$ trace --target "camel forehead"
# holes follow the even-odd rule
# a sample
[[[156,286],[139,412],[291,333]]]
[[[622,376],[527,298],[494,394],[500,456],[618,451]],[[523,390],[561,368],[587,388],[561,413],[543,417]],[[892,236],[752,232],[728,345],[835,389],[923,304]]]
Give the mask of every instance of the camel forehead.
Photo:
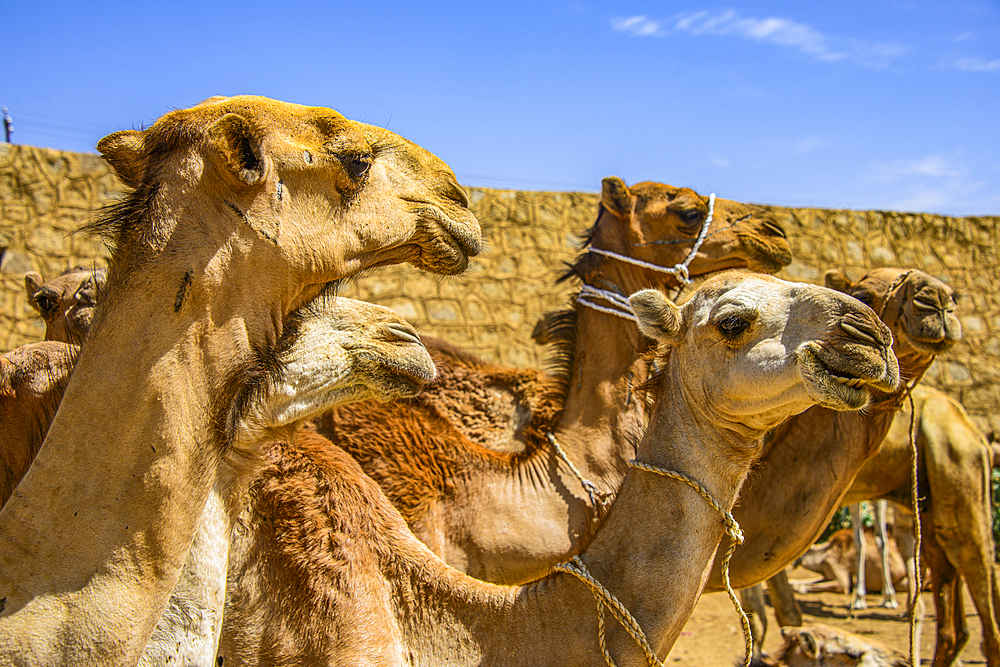
[[[385,129],[348,119],[334,109],[296,104],[259,96],[244,95],[231,97],[213,97],[191,107],[170,112],[156,121],[147,132],[153,137],[168,140],[194,132],[202,132],[226,114],[236,114],[251,122],[255,129],[265,135],[282,136],[294,141],[321,144],[332,136],[352,136],[362,142],[382,148],[392,147],[403,150],[411,159],[416,158],[422,163],[447,168],[438,158],[421,147]]]
[[[661,183],[646,181],[631,186],[629,190],[638,200],[638,208],[648,215],[664,214],[669,211],[678,210],[686,210],[694,208],[701,208],[707,210],[707,205],[702,197],[691,189],[680,187],[676,187]]]

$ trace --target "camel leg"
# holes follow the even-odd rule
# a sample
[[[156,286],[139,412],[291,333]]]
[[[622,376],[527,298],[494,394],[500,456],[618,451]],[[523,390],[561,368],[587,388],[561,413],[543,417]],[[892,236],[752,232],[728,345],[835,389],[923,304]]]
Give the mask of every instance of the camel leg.
[[[737,595],[750,621],[752,636],[752,665],[764,664],[762,660],[762,647],[768,624],[762,584],[757,584],[747,588],[738,590]]]
[[[802,623],[802,613],[787,577],[787,571],[782,570],[767,581],[767,585],[770,596],[771,604],[774,609],[777,621],[781,627],[791,626],[800,627]]]
[[[923,541],[922,554],[931,570],[931,585],[936,613],[937,630],[934,656],[932,663],[933,667],[949,667],[955,663],[961,650],[959,646],[960,640],[956,622],[956,598],[961,595],[958,574],[955,568],[949,561],[943,550],[931,534],[927,534]]]
[[[822,564],[823,579],[817,582],[810,580],[798,580],[789,582],[793,589],[800,595],[823,592],[849,593],[851,580],[849,571],[842,565],[828,560]]]
[[[883,598],[881,606],[885,608],[896,609],[900,606],[895,598],[896,594],[892,579],[889,562],[889,546],[887,526],[888,501],[881,499],[876,502],[875,510],[876,532],[876,540],[881,558],[883,578],[882,593]]]
[[[867,594],[865,572],[866,550],[866,542],[864,538],[864,530],[861,518],[861,508],[859,503],[854,503],[849,506],[853,529],[856,554],[857,570],[857,578],[850,606],[851,610],[867,609],[866,598]]]

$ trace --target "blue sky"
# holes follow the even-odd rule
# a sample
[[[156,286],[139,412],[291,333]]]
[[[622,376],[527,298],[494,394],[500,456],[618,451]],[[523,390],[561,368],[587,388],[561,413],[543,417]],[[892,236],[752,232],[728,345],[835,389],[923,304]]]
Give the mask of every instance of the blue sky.
[[[332,107],[352,118],[387,127],[445,158],[465,185],[521,189],[598,191],[602,177],[616,174],[630,183],[655,179],[736,200],[791,206],[921,211],[960,215],[1000,215],[1000,4],[995,0],[922,1],[894,0],[715,3],[711,0],[684,2],[423,2],[227,3],[181,0],[168,3],[47,2],[5,1],[0,7],[4,36],[0,99],[14,117],[14,142],[88,152],[107,133],[150,123],[167,110],[190,105],[212,95],[253,93],[299,103]]]

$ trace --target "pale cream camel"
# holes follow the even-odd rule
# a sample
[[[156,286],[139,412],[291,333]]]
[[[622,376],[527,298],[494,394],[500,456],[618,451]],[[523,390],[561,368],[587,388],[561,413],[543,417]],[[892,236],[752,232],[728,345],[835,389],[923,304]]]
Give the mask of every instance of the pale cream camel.
[[[266,389],[243,422],[237,439],[244,441],[244,449],[254,448],[259,439],[291,434],[300,420],[332,405],[369,398],[388,400],[413,395],[434,376],[434,365],[414,330],[390,309],[342,297],[312,305],[296,315],[283,334],[287,340],[279,357],[280,375]],[[214,661],[222,615],[229,536],[229,517],[220,494],[213,493],[202,516],[180,580],[139,664],[160,665],[210,664]],[[0,464],[10,470],[10,460],[29,462],[39,448],[61,398],[76,355],[76,348],[55,341],[26,345],[0,357],[0,443],[4,444]]]
[[[636,390],[647,378],[649,361],[641,356],[650,344],[613,300],[648,286],[674,287],[680,284],[677,275],[651,267],[671,267],[689,256],[709,214],[708,200],[687,189],[648,182],[628,187],[618,178],[604,178],[596,223],[585,235],[587,246],[565,276],[585,283],[573,310],[550,314],[535,330],[536,339],[556,346],[554,374],[494,366],[437,341],[426,340],[439,371],[439,378],[416,399],[389,406],[358,404],[334,411],[315,421],[319,432],[353,455],[401,511],[416,535],[449,564],[475,577],[501,583],[521,583],[544,575],[551,566],[582,549],[595,524],[595,507],[569,466],[557,457],[547,436],[550,432],[568,453],[572,462],[601,491],[615,491],[623,480],[636,438],[644,428],[646,409]],[[791,261],[788,243],[773,217],[761,209],[721,199],[714,201],[714,218],[687,271],[697,276],[729,266],[774,271]],[[603,309],[586,308],[584,301]]]
[[[434,365],[414,330],[390,309],[342,297],[310,305],[286,324],[279,362],[280,376],[270,383],[244,419],[237,437],[242,450],[253,450],[261,439],[290,435],[299,421],[333,405],[370,398],[388,400],[413,395],[434,376]],[[222,616],[230,522],[222,493],[212,493],[203,514],[178,584],[141,660],[141,665],[208,664],[214,662]],[[24,470],[40,446],[61,398],[78,349],[55,341],[26,345],[0,357],[0,432],[4,449],[0,457],[0,465],[9,470],[25,461]],[[233,482],[228,480],[216,486],[226,492]]]
[[[967,584],[983,627],[983,649],[989,666],[1000,665],[1000,587],[994,562],[995,548],[992,537],[991,490],[990,485],[991,449],[988,441],[958,402],[940,391],[927,387],[918,387],[913,391],[914,435],[919,454],[919,492],[926,506],[921,512],[923,563],[930,567],[937,619],[937,640],[933,665],[951,665],[967,643],[969,636],[962,607],[962,580]],[[912,522],[910,467],[910,406],[907,401],[895,418],[878,454],[864,465],[844,499],[847,503],[880,497],[892,501],[896,516]],[[905,556],[912,558],[913,550],[911,546]]]
[[[871,638],[864,637],[823,624],[817,623],[805,627],[791,628],[781,628],[785,641],[772,658],[763,663],[775,667],[906,667],[909,663],[902,654]]]
[[[275,447],[269,454],[273,465],[251,486],[250,503],[232,543],[229,592],[220,653],[226,665],[270,664],[475,665],[605,665],[598,641],[595,603],[588,588],[565,570],[521,587],[504,587],[477,581],[446,566],[412,535],[401,515],[349,455],[320,437],[307,432],[291,445]],[[853,410],[867,403],[871,384],[888,392],[898,383],[898,368],[890,350],[890,334],[869,308],[836,292],[759,275],[728,272],[707,281],[681,309],[655,289],[634,294],[629,301],[644,332],[660,342],[656,376],[650,380],[653,406],[648,430],[635,451],[636,465],[656,466],[695,478],[724,509],[730,507],[768,429],[812,403]],[[656,654],[669,651],[698,599],[712,556],[725,532],[723,518],[700,494],[680,481],[643,469],[629,470],[615,502],[593,542],[571,567],[585,568],[632,612]],[[648,663],[625,631],[612,621],[607,629],[607,648],[619,666]]]
[[[810,547],[828,524],[834,512],[841,506],[855,476],[869,458],[875,455],[891,425],[899,403],[905,399],[905,386],[893,392],[876,394],[872,404],[864,412],[843,414],[815,406],[785,423],[770,437],[759,465],[744,488],[734,513],[746,532],[746,542],[733,559],[733,583],[739,588],[762,582],[782,570]],[[954,311],[953,289],[920,270],[874,269],[854,284],[838,271],[827,273],[827,283],[873,307],[894,334],[893,350],[898,359],[904,382],[918,379],[938,354],[947,350],[961,338],[961,328]],[[707,590],[722,590],[718,558]]]
[[[110,211],[102,225],[113,245],[106,292],[56,417],[33,464],[0,514],[0,662],[11,664],[135,664],[176,584],[196,527],[215,484],[230,466],[239,469],[246,461],[234,439],[247,405],[276,369],[274,361],[286,318],[339,280],[367,268],[402,261],[442,273],[460,272],[480,246],[480,230],[451,171],[433,155],[385,130],[350,121],[329,109],[293,105],[257,97],[216,98],[166,115],[145,131],[121,131],[100,141],[99,150],[134,192]]]
[[[781,571],[813,545],[838,508],[858,471],[877,451],[890,427],[898,404],[905,399],[905,386],[890,395],[879,395],[867,411],[849,416],[814,407],[783,424],[769,440],[761,461],[742,493],[734,513],[745,527],[747,542],[733,560],[733,584],[744,589],[774,577],[769,584],[777,616],[788,624],[797,616],[793,597]],[[961,338],[961,326],[955,314],[954,290],[920,270],[885,268],[871,271],[854,284],[840,271],[827,272],[826,283],[871,305],[894,333],[894,352],[899,359],[902,377],[910,384],[918,379],[939,353],[945,352]],[[718,558],[706,590],[722,590],[721,565]],[[763,642],[763,632],[756,632],[754,642]],[[764,619],[762,607],[754,615]],[[763,599],[760,594],[747,601]]]
[[[89,269],[79,267],[69,270],[44,283],[41,275],[35,272],[30,272],[25,275],[25,284],[28,301],[42,317],[46,324],[45,340],[54,340],[78,345],[82,343],[93,318],[95,307],[106,280],[106,270],[102,268]]]

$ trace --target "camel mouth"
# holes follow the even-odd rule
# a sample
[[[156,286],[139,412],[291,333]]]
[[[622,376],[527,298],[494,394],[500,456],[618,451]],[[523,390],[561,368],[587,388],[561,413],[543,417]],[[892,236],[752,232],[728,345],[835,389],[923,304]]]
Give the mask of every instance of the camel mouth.
[[[417,396],[436,376],[436,369],[427,351],[419,341],[405,345],[413,349],[406,354],[390,356],[374,350],[364,350],[357,353],[356,357],[359,364],[373,369],[365,383],[373,386],[381,396],[387,399],[410,398]]]
[[[878,377],[859,369],[872,364],[846,357],[842,360],[824,360],[820,353],[821,348],[816,344],[806,344],[796,353],[800,363],[800,372],[810,395],[819,405],[841,411],[857,410],[868,404],[874,390],[882,392],[890,392],[895,390],[899,382],[898,365],[893,373],[893,366],[888,366]]]
[[[411,262],[418,268],[434,273],[445,275],[453,275],[461,273],[466,270],[470,258],[478,255],[482,250],[482,235],[478,221],[471,212],[461,211],[458,215],[450,216],[433,203],[417,200],[408,200],[412,207],[411,212],[417,217],[417,230],[409,245],[417,250],[417,257]]]

